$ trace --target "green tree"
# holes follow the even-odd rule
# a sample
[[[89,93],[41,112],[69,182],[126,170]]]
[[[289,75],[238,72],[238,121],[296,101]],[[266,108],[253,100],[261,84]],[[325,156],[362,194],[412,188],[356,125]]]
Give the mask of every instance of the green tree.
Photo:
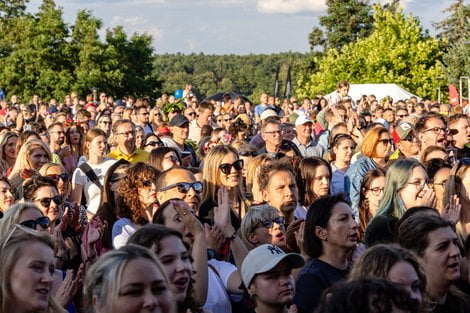
[[[316,63],[319,69],[315,72],[305,73],[299,79],[297,93],[303,96],[313,96],[318,92],[328,92],[333,90],[339,80],[347,80],[351,83],[396,83],[416,94],[423,96],[435,96],[437,84],[436,77],[443,75],[442,65],[439,61],[442,55],[438,41],[428,36],[422,32],[418,19],[411,16],[404,17],[401,8],[395,11],[383,9],[378,5],[374,5],[374,30],[370,36],[344,46],[340,52],[336,49],[330,49],[324,57],[315,56],[310,62]]]
[[[324,46],[325,49],[335,48],[340,50],[343,46],[356,40],[367,36],[371,33],[373,20],[370,6],[367,0],[327,0],[326,3],[328,7],[327,11],[327,15],[320,17],[320,24],[325,31],[318,27],[314,27],[308,37],[309,42],[312,50],[317,46]]]
[[[445,18],[441,21],[433,24],[435,28],[439,31],[438,38],[446,40],[450,44],[456,43],[462,39],[466,37],[468,39],[470,32],[470,4],[465,4],[463,0],[458,0],[442,12],[451,14]]]
[[[29,0],[3,0],[1,1],[0,2],[0,18],[7,18],[7,19],[20,16],[25,14],[26,7]]]

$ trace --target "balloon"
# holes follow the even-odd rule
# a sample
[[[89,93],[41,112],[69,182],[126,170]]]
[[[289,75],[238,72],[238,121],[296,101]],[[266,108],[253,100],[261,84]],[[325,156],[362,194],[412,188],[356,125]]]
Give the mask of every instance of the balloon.
[[[182,98],[183,92],[181,89],[177,89],[176,91],[175,89],[174,96],[175,98],[180,99]]]

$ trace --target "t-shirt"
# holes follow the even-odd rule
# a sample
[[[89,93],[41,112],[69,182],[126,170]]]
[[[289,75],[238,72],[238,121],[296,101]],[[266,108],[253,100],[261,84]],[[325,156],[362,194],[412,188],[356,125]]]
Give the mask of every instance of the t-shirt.
[[[321,296],[325,290],[336,282],[344,280],[349,272],[349,269],[345,270],[342,270],[335,267],[318,259],[311,259],[304,267],[300,273],[296,282],[296,292],[294,298],[294,304],[296,304],[299,313],[310,313],[315,310],[319,302]]]
[[[112,238],[113,246],[116,250],[122,247],[127,244],[127,242],[132,235],[137,231],[137,226],[133,223],[127,218],[121,218],[114,223],[112,230]]]
[[[206,302],[203,307],[205,309],[215,313],[230,313],[232,310],[230,299],[234,301],[239,301],[242,299],[242,295],[229,295],[228,291],[228,282],[230,277],[238,268],[229,262],[220,261],[213,259],[208,260],[209,265],[208,274],[208,292]]]
[[[340,169],[336,168],[335,162],[331,162],[332,174],[331,182],[330,184],[330,188],[331,194],[343,193],[344,192],[345,178],[345,172]]]
[[[72,181],[74,185],[77,184],[83,186],[83,190],[86,200],[87,210],[91,213],[95,214],[98,208],[101,201],[101,191],[99,187],[89,179],[83,171],[77,166],[73,174]],[[98,178],[103,187],[104,181],[104,177],[107,171],[117,160],[111,159],[105,159],[105,161],[99,164],[93,164],[87,163],[93,170]]]

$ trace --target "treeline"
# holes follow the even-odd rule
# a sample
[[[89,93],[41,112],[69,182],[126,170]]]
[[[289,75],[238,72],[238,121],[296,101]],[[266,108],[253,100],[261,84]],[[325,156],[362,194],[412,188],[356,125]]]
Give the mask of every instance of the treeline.
[[[279,65],[279,83],[280,97],[284,93],[288,67],[292,66],[292,84],[295,91],[297,80],[295,69],[303,63],[310,54],[289,52],[284,53],[264,55],[260,54],[240,55],[206,55],[202,53],[198,54],[164,54],[155,56],[156,75],[163,81],[162,91],[172,92],[177,89],[181,89],[186,84],[191,84],[193,92],[201,99],[217,92],[233,91],[247,96],[256,102],[263,91],[273,94],[276,72]]]

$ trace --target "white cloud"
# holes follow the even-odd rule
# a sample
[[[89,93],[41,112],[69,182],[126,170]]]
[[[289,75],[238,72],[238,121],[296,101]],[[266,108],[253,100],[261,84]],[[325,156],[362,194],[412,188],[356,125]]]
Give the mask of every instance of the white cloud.
[[[309,11],[309,12],[314,11],[314,12],[321,11],[326,9],[326,5],[324,0],[259,0],[257,6],[258,11],[265,13],[284,13],[291,14]]]
[[[148,19],[141,16],[133,16],[127,17],[117,16],[113,16],[111,19],[110,24],[113,25],[122,25],[127,26],[134,27],[147,24],[148,23]]]
[[[153,26],[149,28],[145,28],[147,29],[141,31],[144,31],[150,35],[152,35],[153,41],[154,39],[154,44],[158,41],[162,39],[163,37],[162,30],[154,26]]]
[[[400,2],[400,6],[404,8],[406,8],[408,5],[409,4],[415,0],[401,0]],[[394,1],[390,0],[380,0],[379,2],[381,5],[388,4],[392,3]]]

